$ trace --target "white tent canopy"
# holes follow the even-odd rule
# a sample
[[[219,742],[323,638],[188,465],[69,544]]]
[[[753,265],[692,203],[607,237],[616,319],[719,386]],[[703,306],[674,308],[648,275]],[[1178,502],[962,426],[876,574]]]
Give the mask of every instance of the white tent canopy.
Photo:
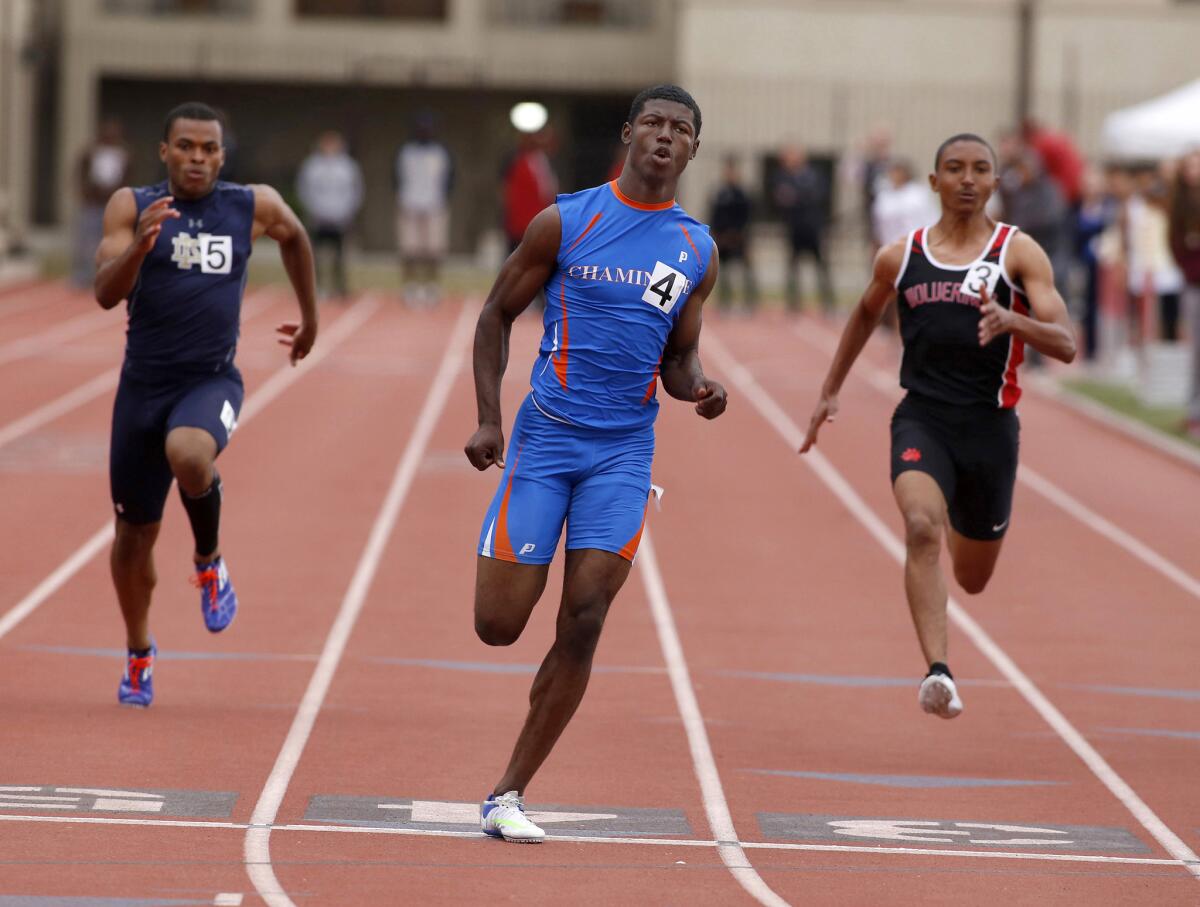
[[[1154,160],[1177,156],[1193,147],[1200,147],[1200,80],[1196,80],[1155,99],[1114,112],[1106,117],[1103,124],[1102,143],[1106,157],[1118,160]]]

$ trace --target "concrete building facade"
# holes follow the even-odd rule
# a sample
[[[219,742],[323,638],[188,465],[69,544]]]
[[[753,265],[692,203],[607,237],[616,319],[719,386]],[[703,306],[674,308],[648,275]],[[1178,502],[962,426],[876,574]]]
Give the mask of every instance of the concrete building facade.
[[[632,92],[650,83],[675,80],[693,92],[705,111],[702,151],[686,181],[682,200],[702,213],[723,152],[737,151],[747,160],[751,181],[760,178],[764,161],[785,141],[800,141],[825,157],[838,159],[879,123],[892,128],[896,149],[923,167],[940,137],[966,129],[992,136],[1014,122],[1022,46],[1027,50],[1030,110],[1051,125],[1072,130],[1086,152],[1096,154],[1103,115],[1199,76],[1200,3],[1184,0],[559,0],[62,0],[55,142],[54,210],[60,223],[70,216],[70,163],[104,113],[122,116],[135,146],[135,178],[157,178],[155,147],[164,110],[183,97],[209,98],[229,112],[238,144],[238,177],[288,185],[317,131],[331,126],[346,131],[367,172],[369,200],[362,227],[368,245],[385,246],[390,238],[390,161],[416,110],[432,109],[459,163],[453,246],[467,252],[495,222],[497,170],[513,139],[505,118],[510,104],[527,98],[547,102],[562,141],[557,162],[564,189],[579,188],[602,174]],[[31,0],[0,0],[0,7],[25,8]]]

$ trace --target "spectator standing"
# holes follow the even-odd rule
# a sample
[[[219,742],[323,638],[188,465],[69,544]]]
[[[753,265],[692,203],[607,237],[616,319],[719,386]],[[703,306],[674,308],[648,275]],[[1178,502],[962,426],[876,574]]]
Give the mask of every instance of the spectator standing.
[[[1187,406],[1185,430],[1193,439],[1200,440],[1200,149],[1189,152],[1181,160],[1174,179],[1170,206],[1169,231],[1171,249],[1185,280],[1183,292],[1190,343],[1191,365],[1190,389]]]
[[[749,228],[752,212],[752,201],[742,185],[739,163],[736,157],[731,155],[724,159],[722,183],[713,197],[710,218],[710,231],[717,245],[722,267],[718,273],[718,304],[721,311],[726,312],[731,308],[730,270],[736,264],[742,271],[744,287],[743,302],[746,312],[753,312],[757,304],[757,290],[750,249]]]
[[[790,247],[785,282],[785,301],[789,311],[798,313],[800,306],[800,288],[798,269],[801,256],[813,258],[819,285],[822,310],[827,314],[833,310],[835,301],[829,269],[823,251],[823,243],[829,190],[827,182],[808,160],[805,148],[790,145],[780,153],[780,169],[774,180],[773,192],[775,204],[781,212],[787,229]]]
[[[318,283],[323,292],[342,298],[348,295],[345,261],[345,241],[363,202],[363,178],[361,168],[348,152],[342,135],[335,131],[326,131],[320,136],[315,150],[304,161],[299,174],[297,191],[308,217],[317,267]],[[332,256],[332,267],[327,261]]]
[[[874,239],[878,248],[905,236],[914,229],[935,223],[941,215],[930,187],[915,180],[912,166],[907,160],[895,159],[887,170],[887,183],[877,191],[871,213]]]
[[[1080,316],[1083,332],[1083,354],[1086,361],[1094,361],[1098,350],[1097,326],[1100,291],[1100,254],[1101,237],[1118,216],[1118,202],[1104,191],[1104,179],[1101,173],[1092,168],[1085,175],[1082,186],[1082,194],[1075,220],[1075,251],[1084,273],[1082,308]]]
[[[449,149],[436,138],[433,117],[423,113],[415,120],[412,138],[401,146],[396,156],[395,175],[397,190],[397,232],[406,304],[419,307],[436,305],[439,297],[439,271],[449,246],[449,201],[454,179],[454,161]]]
[[[1128,279],[1130,297],[1143,300],[1142,315],[1149,318],[1153,312],[1158,324],[1158,339],[1170,342],[1178,340],[1179,302],[1184,283],[1183,275],[1176,265],[1169,242],[1168,204],[1166,187],[1155,170],[1145,170],[1136,176],[1137,191],[1127,205]]]
[[[103,218],[105,206],[112,194],[128,182],[129,153],[124,143],[122,126],[118,120],[110,118],[103,121],[98,131],[96,139],[80,156],[78,167],[79,206],[72,250],[71,281],[77,288],[91,287],[95,271],[94,254],[103,236]]]
[[[502,188],[504,215],[504,228],[510,254],[519,245],[529,224],[539,212],[554,202],[557,192],[557,179],[550,163],[549,152],[553,142],[553,136],[548,126],[536,132],[521,134],[517,151],[505,166],[502,176]]]

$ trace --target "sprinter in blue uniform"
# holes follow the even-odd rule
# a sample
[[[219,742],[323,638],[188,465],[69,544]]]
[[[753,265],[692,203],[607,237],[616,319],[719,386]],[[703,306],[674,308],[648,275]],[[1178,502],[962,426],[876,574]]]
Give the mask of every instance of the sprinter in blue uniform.
[[[483,522],[478,550],[475,607],[475,632],[488,645],[509,645],[518,638],[543,591],[550,563],[566,522],[565,578],[555,641],[533,682],[528,713],[507,768],[480,810],[483,832],[512,841],[536,844],[545,834],[523,813],[524,790],[576,710],[587,685],[594,653],[609,606],[627,577],[639,543],[649,498],[658,382],[670,396],[694,403],[697,414],[712,420],[727,406],[725,388],[704,376],[698,355],[702,305],[717,280],[717,253],[707,229],[674,202],[677,181],[697,150],[702,115],[694,99],[678,86],[662,85],[642,91],[634,100],[620,138],[629,147],[624,168],[617,181],[559,198],[533,220],[520,245],[504,264],[480,315],[475,338],[474,364],[479,426],[465,448],[475,468],[501,467],[499,487]],[[499,394],[512,321],[545,289],[544,334],[531,378],[531,389],[516,417],[505,454]]]
[[[224,158],[221,121],[213,108],[195,102],[181,105],[168,114],[159,151],[168,179],[154,186],[119,189],[108,202],[104,217],[104,236],[97,252],[96,298],[106,310],[128,299],[128,324],[125,357],[114,408],[110,456],[110,483],[116,522],[110,567],[126,628],[128,657],[117,695],[122,704],[145,707],[152,703],[155,648],[147,620],[156,576],[152,553],[170,484],[177,481],[195,539],[195,577],[206,627],[213,633],[226,629],[237,611],[237,599],[217,540],[223,488],[214,462],[233,434],[243,399],[243,382],[234,362],[247,265],[253,241],[265,234],[276,240],[299,303],[301,320],[278,328],[294,364],[311,350],[317,331],[312,250],[301,223],[275,190],[265,185],[244,186],[217,180]]]
[[[1050,260],[1034,240],[1012,226],[991,221],[984,209],[997,183],[995,153],[977,134],[952,135],[938,148],[929,184],[941,202],[941,219],[881,249],[875,260],[873,277],[846,326],[810,421],[800,453],[811,449],[823,424],[834,420],[840,388],[890,300],[896,297],[903,348],[900,383],[907,392],[892,417],[891,476],[894,496],[906,529],[905,592],[928,671],[918,689],[918,705],[927,713],[949,720],[962,712],[962,702],[947,663],[947,589],[938,559],[944,536],[959,587],[969,594],[981,593],[993,573],[1010,520],[1017,465],[1019,425],[1015,409],[1021,394],[1018,373],[1026,345],[1067,363],[1075,356],[1075,344],[1065,304],[1055,288]]]

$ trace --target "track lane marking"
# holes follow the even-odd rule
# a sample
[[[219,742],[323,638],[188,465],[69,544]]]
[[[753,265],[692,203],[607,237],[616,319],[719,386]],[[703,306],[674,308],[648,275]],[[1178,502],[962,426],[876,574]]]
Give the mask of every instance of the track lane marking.
[[[308,373],[365,322],[380,306],[379,298],[365,295],[361,300],[343,314],[324,334],[324,340],[306,359],[307,368],[294,368],[290,365],[282,366],[245,402],[239,422],[240,426],[275,399],[292,384]],[[75,575],[113,539],[113,522],[109,520],[57,568],[21,600],[0,617],[0,640],[5,636]]]
[[[949,597],[947,611],[951,619],[1064,741],[1110,792],[1178,863],[1200,880],[1200,859],[1153,811],[1086,740],[1016,664],[953,597]],[[795,452],[801,445],[806,434],[716,336],[709,336],[708,349],[719,367],[738,388],[759,414]],[[842,475],[816,447],[800,458],[882,547],[903,567],[905,560],[905,546],[864,501]]]
[[[979,851],[958,849],[928,848],[742,841],[741,848],[759,850],[949,857],[1157,866],[1175,868],[1181,862],[1173,859],[1098,855],[1007,851]],[[0,815],[0,822],[20,822],[51,824],[111,825],[193,829],[198,828],[243,831],[258,827],[250,824],[211,820],[171,820],[21,815]],[[293,823],[269,826],[272,832],[361,834],[370,835],[454,838],[479,840],[478,832],[357,826],[321,825]],[[551,834],[551,840],[582,844],[605,844],[699,848],[720,848],[721,842],[703,839],[606,837]]]
[[[34,431],[98,397],[117,386],[120,375],[120,367],[109,369],[55,399],[0,427],[0,448]],[[269,308],[276,301],[259,290],[244,308],[241,320],[243,324]]]
[[[1195,598],[1200,599],[1200,580],[1140,540],[1089,508],[1076,498],[1024,463],[1020,463],[1016,479],[1069,515],[1169,580]],[[898,401],[901,396],[895,376],[861,358],[852,373],[891,400]],[[793,331],[800,339],[829,356],[836,350],[836,345],[829,336],[819,339],[797,327]]]
[[[289,731],[257,801],[244,840],[245,867],[253,885],[268,907],[296,907],[276,878],[270,857],[270,834],[279,809],[322,706],[361,610],[408,492],[417,473],[426,448],[465,360],[466,339],[474,325],[475,307],[464,302],[454,326],[439,365],[370,533]]]
[[[788,903],[768,886],[751,864],[738,838],[722,785],[680,640],[658,562],[650,530],[645,528],[638,551],[637,565],[643,584],[686,735],[709,826],[714,833],[720,858],[743,889],[759,903],[768,907],[787,907]]]

